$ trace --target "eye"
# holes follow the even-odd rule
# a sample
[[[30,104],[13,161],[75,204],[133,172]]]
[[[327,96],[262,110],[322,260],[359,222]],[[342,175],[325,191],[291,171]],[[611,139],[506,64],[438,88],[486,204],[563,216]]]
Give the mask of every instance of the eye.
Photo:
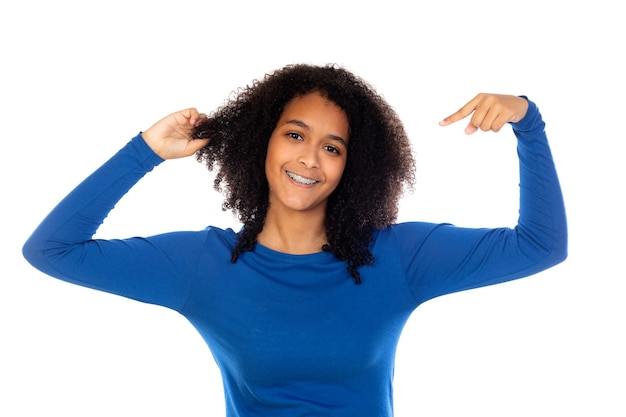
[[[324,149],[332,153],[339,154],[340,154],[340,150],[337,148],[330,145],[326,145],[325,147],[324,145]]]
[[[288,136],[293,139],[296,140],[302,140],[302,136],[300,134],[293,132],[288,132],[287,135]]]

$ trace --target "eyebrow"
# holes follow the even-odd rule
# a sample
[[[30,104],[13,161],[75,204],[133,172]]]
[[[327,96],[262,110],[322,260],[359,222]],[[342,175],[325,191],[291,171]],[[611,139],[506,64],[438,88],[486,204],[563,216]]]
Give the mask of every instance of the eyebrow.
[[[288,120],[284,123],[289,124],[294,124],[306,130],[310,131],[311,129],[306,123],[298,119],[290,119],[292,120]],[[347,147],[347,143],[346,140],[339,136],[331,134],[327,135],[327,137],[332,140],[337,141],[343,144],[343,146]]]

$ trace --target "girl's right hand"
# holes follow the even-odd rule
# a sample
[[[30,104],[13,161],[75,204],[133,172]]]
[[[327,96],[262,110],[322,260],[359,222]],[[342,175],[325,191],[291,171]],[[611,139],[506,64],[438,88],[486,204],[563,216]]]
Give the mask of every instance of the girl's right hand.
[[[147,144],[157,155],[163,159],[172,159],[184,157],[192,155],[209,143],[210,139],[192,139],[191,134],[194,127],[204,120],[207,116],[198,112],[195,108],[189,108],[171,114],[158,121],[151,127],[141,134]]]

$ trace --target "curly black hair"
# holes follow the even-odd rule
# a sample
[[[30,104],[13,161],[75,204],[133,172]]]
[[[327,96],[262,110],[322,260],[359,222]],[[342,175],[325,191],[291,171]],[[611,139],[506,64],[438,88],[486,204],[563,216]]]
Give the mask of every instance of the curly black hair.
[[[397,219],[398,202],[406,186],[412,189],[415,179],[415,164],[410,143],[402,123],[393,108],[367,82],[345,69],[333,64],[322,66],[295,64],[272,72],[233,93],[233,97],[209,115],[208,119],[196,127],[192,135],[196,138],[211,138],[210,143],[195,154],[197,160],[206,164],[209,170],[217,169],[214,188],[225,195],[222,210],[232,210],[244,225],[238,243],[232,253],[231,261],[236,262],[241,252],[252,250],[263,227],[268,207],[268,186],[264,167],[269,139],[286,105],[294,98],[316,92],[338,105],[347,114],[350,141],[346,165],[341,181],[328,200],[325,224],[328,242],[321,249],[332,253],[347,264],[348,271],[358,285],[361,281],[358,267],[372,264],[375,260],[369,249],[373,230],[387,228]]]

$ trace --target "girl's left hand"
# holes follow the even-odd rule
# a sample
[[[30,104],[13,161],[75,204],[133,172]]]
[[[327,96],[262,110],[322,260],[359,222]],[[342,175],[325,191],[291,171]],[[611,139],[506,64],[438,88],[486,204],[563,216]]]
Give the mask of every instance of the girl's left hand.
[[[506,123],[520,121],[526,114],[528,107],[528,103],[526,99],[518,96],[510,95],[492,94],[480,93],[471,100],[456,112],[438,123],[442,126],[447,126],[464,118],[473,113],[473,114],[465,130],[465,134],[474,134],[477,130],[498,132]]]

